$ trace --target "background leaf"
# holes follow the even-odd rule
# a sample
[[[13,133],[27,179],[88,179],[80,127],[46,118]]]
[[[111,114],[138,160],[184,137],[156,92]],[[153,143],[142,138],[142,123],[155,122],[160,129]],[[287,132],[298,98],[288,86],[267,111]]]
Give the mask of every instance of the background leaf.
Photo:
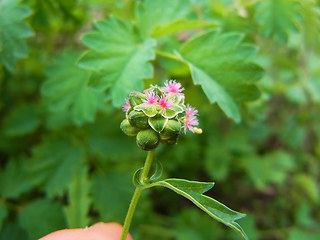
[[[46,71],[47,80],[42,86],[42,94],[47,99],[50,110],[56,114],[59,114],[70,111],[74,124],[80,125],[88,121],[93,121],[97,111],[102,108],[104,101],[104,95],[102,91],[89,85],[89,80],[91,76],[90,72],[79,68],[74,64],[80,55],[81,54],[68,50],[61,55],[55,58],[54,62]]]
[[[114,17],[110,17],[108,20],[96,22],[95,25],[96,30],[86,34],[82,39],[82,42],[91,49],[81,57],[79,64],[82,68],[88,69],[99,72],[104,75],[100,80],[100,84],[104,90],[110,88],[110,95],[114,106],[118,107],[122,105],[130,92],[142,90],[142,80],[146,78],[151,78],[153,74],[153,68],[149,61],[155,58],[154,51],[155,41],[150,38],[141,41],[135,30],[134,26],[130,23],[124,22]]]
[[[251,62],[250,59],[256,50],[253,46],[241,43],[243,35],[235,33],[222,34],[218,32],[211,31],[205,33],[190,40],[183,44],[180,51],[184,60],[189,66],[194,84],[200,85],[208,98],[212,104],[216,102],[228,117],[232,118],[238,123],[241,118],[237,101],[247,101],[256,99],[259,95],[259,91],[253,83],[262,77],[263,71],[261,67]]]
[[[2,0],[0,3],[0,64],[10,71],[13,71],[16,60],[22,58],[26,57],[27,52],[27,48],[24,39],[31,36],[32,32],[29,26],[22,20],[31,14],[31,9],[23,5],[19,5],[17,0]]]
[[[69,197],[68,195],[69,201],[69,205],[65,209],[66,217],[69,228],[83,228],[87,226],[89,222],[88,213],[91,200],[89,196],[90,187],[90,183],[88,179],[88,169],[84,167],[79,168],[69,185],[68,189]]]

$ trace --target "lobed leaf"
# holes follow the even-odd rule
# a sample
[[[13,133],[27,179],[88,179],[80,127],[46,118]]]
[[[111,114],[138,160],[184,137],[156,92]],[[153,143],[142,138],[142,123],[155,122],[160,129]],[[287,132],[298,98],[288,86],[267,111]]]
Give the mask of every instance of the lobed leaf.
[[[13,71],[16,60],[25,57],[27,53],[27,48],[25,43],[24,38],[30,37],[33,33],[27,24],[22,20],[31,14],[31,10],[27,7],[23,5],[18,4],[19,0],[2,0],[0,3],[0,65],[3,65],[8,71]]]
[[[151,128],[155,131],[159,133],[164,129],[168,121],[168,119],[161,116],[161,115],[157,115],[148,119],[148,122]]]
[[[255,19],[261,27],[261,35],[270,37],[269,36],[283,43],[287,41],[289,32],[297,29],[298,21],[301,16],[300,9],[300,1],[296,0],[265,0],[257,2],[256,6],[256,10]]]
[[[55,57],[52,65],[46,69],[47,80],[43,84],[41,90],[43,97],[47,100],[50,111],[59,114],[70,111],[73,121],[76,125],[80,125],[86,122],[90,122],[94,120],[96,112],[104,106],[104,95],[101,89],[95,88],[89,85],[89,82],[92,75],[90,72],[76,66],[75,63],[80,54],[73,51],[67,50],[60,56]]]
[[[241,121],[241,116],[239,110],[238,102],[256,100],[260,93],[254,83],[262,77],[263,73],[263,69],[259,66],[249,60],[256,53],[256,48],[251,45],[242,43],[243,35],[236,33],[220,33],[216,31],[209,31],[188,41],[182,45],[180,51],[182,59],[189,66],[194,83],[201,86],[207,97],[212,103],[216,102],[228,117],[232,118],[237,122]]]
[[[33,156],[27,168],[28,175],[32,177],[33,181],[39,184],[41,188],[45,190],[49,197],[52,197],[58,195],[62,195],[72,180],[75,175],[77,168],[83,164],[84,158],[85,156],[82,148],[72,141],[69,137],[61,136],[54,136],[56,135],[48,137],[40,144],[33,149]]]
[[[83,228],[88,226],[89,222],[88,213],[91,201],[90,196],[89,198],[90,183],[88,179],[88,167],[80,167],[77,171],[70,183],[68,187],[68,199],[69,205],[65,209],[66,218],[69,228]]]
[[[80,59],[79,66],[85,69],[89,69],[104,75],[98,80],[104,89],[109,89],[112,101],[114,106],[118,107],[122,105],[130,92],[137,91],[142,91],[143,79],[152,77],[153,73],[153,69],[152,65],[149,61],[155,58],[154,47],[156,43],[154,39],[148,38],[140,41],[135,28],[131,23],[124,22],[114,17],[111,17],[104,21],[99,21],[94,24],[95,30],[83,36],[82,41],[90,50],[85,53]]]
[[[246,215],[230,209],[221,203],[207,196],[202,194],[207,191],[213,187],[214,183],[206,183],[191,181],[180,179],[167,179],[149,185],[148,187],[159,186],[167,187],[168,188],[183,196],[191,201],[198,207],[205,212],[210,216],[220,222],[221,222],[230,227],[240,234],[243,239],[248,239],[245,233],[239,224],[234,221],[238,220],[242,218]]]
[[[184,18],[190,11],[191,4],[190,0],[174,0],[176,1],[168,0],[146,0],[137,4],[136,10],[137,26],[139,30],[142,37],[152,36],[159,37],[166,34],[171,31],[177,31],[172,28],[181,28],[181,21],[185,20],[179,20],[178,19]],[[178,20],[178,23],[171,23],[176,21]]]

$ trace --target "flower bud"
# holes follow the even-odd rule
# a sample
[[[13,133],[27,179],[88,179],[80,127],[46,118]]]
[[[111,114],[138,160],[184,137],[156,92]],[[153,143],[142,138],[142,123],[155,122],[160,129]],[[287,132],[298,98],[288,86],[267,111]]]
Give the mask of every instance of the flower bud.
[[[135,128],[137,127],[132,126],[128,120],[129,119],[125,119],[121,122],[120,127],[121,129],[127,136],[134,137],[137,135],[140,130],[141,129]]]
[[[136,139],[137,145],[143,150],[144,150],[148,151],[153,149],[156,148],[159,143],[159,137],[157,133],[151,129],[146,129],[148,130],[142,130],[137,134]]]
[[[171,140],[173,141],[174,139],[174,143],[175,143],[180,133],[181,127],[181,123],[178,121],[174,119],[169,119],[164,129],[160,134],[160,139],[164,141]]]
[[[128,116],[128,119],[131,125],[140,129],[145,129],[149,127],[148,121],[148,117],[141,111],[136,111],[134,110],[130,112]]]
[[[142,98],[144,98],[143,94],[138,92],[133,92],[135,93],[131,93],[129,96],[129,102],[131,107],[134,107],[135,106],[143,103]]]

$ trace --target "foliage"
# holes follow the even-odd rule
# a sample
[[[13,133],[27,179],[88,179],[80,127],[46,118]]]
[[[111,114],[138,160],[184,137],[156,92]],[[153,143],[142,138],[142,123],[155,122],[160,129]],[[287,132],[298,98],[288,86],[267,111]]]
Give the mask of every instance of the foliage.
[[[178,146],[158,146],[156,157],[164,165],[163,177],[185,178],[217,183],[214,189],[205,195],[186,190],[178,190],[164,180],[158,182],[188,197],[195,195],[194,203],[198,204],[204,199],[214,198],[248,215],[238,221],[250,239],[316,239],[320,238],[319,185],[320,130],[319,126],[320,78],[320,65],[319,38],[320,20],[319,1],[271,0],[260,1],[246,0],[205,0],[201,1],[177,0],[106,1],[96,0],[83,1],[1,0],[0,6],[0,239],[35,239],[52,231],[68,227],[84,227],[99,221],[116,221],[122,224],[134,187],[130,177],[142,164],[145,154],[135,146],[134,140],[127,139],[118,126],[125,115],[120,108],[131,91],[141,91],[151,84],[162,85],[167,79],[176,79],[184,85],[186,97],[192,106],[199,106],[199,122],[204,134],[180,137]],[[173,192],[151,187],[138,206],[131,231],[135,239],[240,239],[233,231],[228,231],[201,212],[196,210],[188,199],[177,197]],[[206,212],[212,201],[202,208]],[[226,224],[233,224],[234,218]]]

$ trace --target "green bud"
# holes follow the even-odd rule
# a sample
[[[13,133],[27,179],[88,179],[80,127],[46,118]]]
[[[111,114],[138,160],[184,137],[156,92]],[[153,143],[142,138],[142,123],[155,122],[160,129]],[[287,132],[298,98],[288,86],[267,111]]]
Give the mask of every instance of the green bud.
[[[143,150],[144,150],[148,151],[153,149],[156,148],[159,143],[159,137],[157,133],[151,129],[146,129],[148,130],[142,130],[137,134],[136,139],[137,145]]]
[[[160,139],[165,141],[170,140],[174,140],[174,143],[176,143],[176,141],[180,133],[181,127],[181,123],[178,121],[174,119],[169,119],[164,129],[160,134]]]
[[[133,106],[139,105],[143,103],[142,98],[145,98],[143,94],[138,92],[134,92],[130,94],[129,97],[129,102],[131,107],[135,107]]]
[[[131,125],[128,119],[124,119],[121,123],[120,126],[121,130],[128,136],[131,137],[135,137],[138,133],[141,130]]]
[[[134,110],[129,113],[128,118],[131,125],[140,129],[145,129],[149,127],[148,121],[148,117],[141,111],[136,111]]]

